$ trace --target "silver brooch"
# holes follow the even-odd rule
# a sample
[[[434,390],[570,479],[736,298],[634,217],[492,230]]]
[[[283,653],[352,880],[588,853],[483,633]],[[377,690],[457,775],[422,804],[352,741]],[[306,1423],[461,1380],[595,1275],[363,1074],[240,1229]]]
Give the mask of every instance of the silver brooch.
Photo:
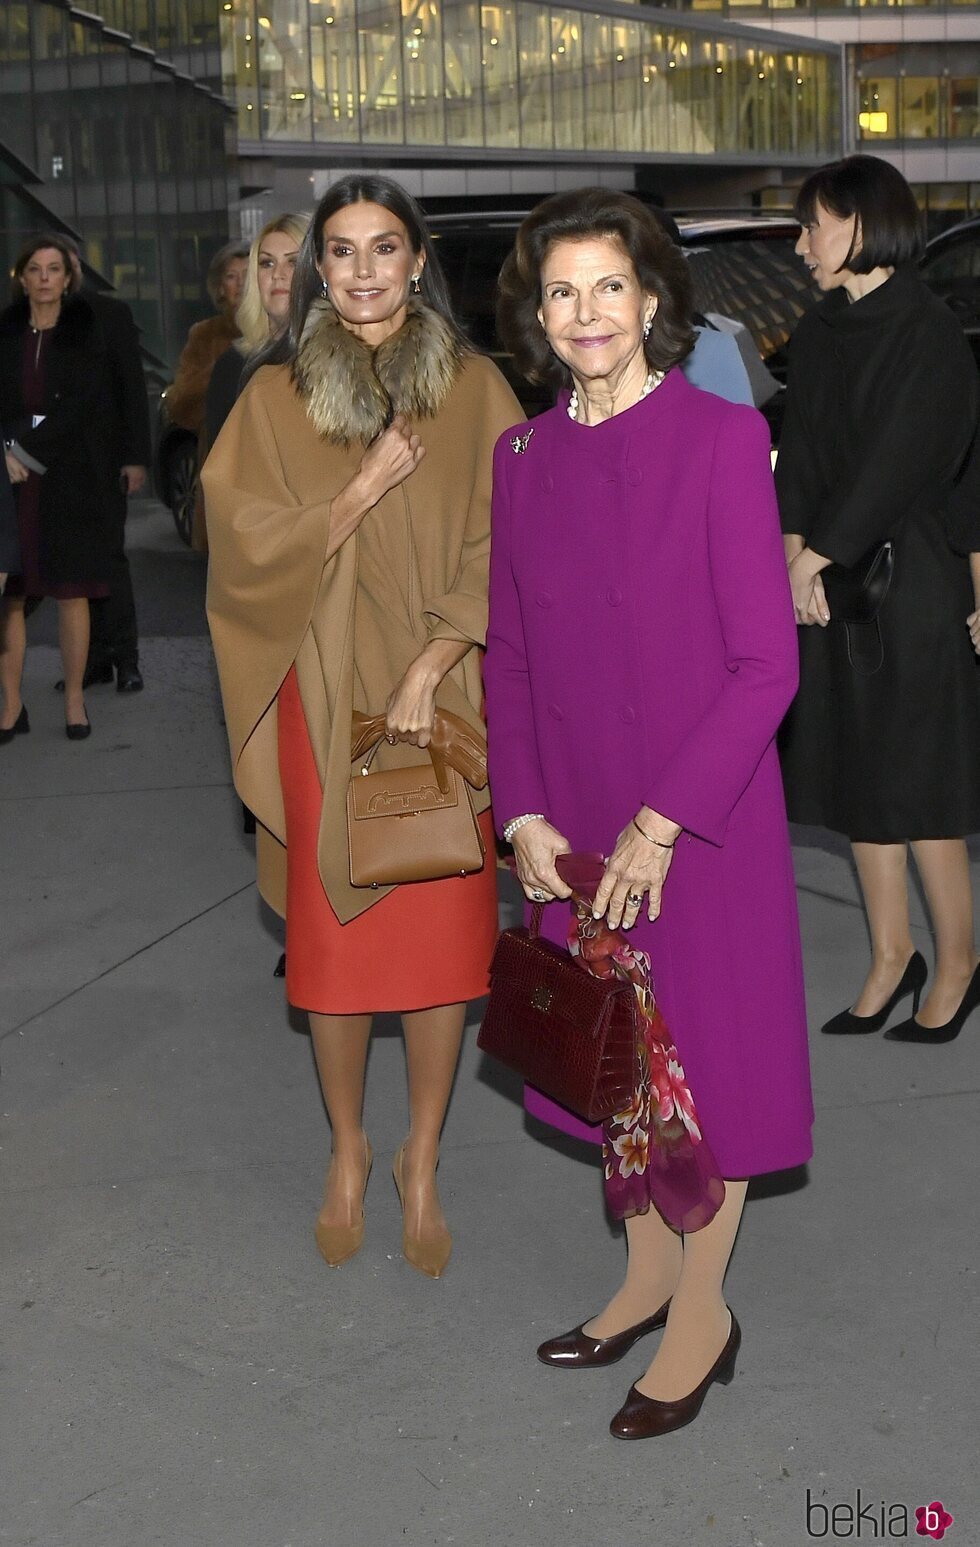
[[[515,454],[523,454],[527,450],[530,440],[534,433],[534,430],[532,426],[524,436],[516,435],[509,441]]]

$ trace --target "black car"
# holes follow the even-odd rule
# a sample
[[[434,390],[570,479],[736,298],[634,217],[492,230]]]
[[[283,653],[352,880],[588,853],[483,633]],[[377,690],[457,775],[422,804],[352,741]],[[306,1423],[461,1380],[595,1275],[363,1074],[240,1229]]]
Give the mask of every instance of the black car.
[[[932,240],[928,245],[921,266],[922,277],[937,296],[945,302],[959,319],[977,362],[980,367],[980,217],[974,217],[955,226]]]

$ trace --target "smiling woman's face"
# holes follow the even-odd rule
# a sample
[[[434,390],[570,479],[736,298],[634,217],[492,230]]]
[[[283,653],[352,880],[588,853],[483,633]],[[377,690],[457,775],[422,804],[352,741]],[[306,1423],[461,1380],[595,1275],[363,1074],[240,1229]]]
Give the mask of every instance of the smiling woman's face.
[[[542,301],[538,316],[552,349],[579,380],[613,377],[642,349],[644,323],[656,313],[657,299],[642,290],[630,256],[614,236],[601,236],[579,240],[559,240],[550,245],[542,266],[541,287]]]
[[[401,326],[404,319],[412,275],[420,274],[424,264],[424,254],[414,254],[404,222],[383,206],[362,200],[336,211],[323,226],[320,272],[328,287],[330,299],[342,320],[372,343]]]

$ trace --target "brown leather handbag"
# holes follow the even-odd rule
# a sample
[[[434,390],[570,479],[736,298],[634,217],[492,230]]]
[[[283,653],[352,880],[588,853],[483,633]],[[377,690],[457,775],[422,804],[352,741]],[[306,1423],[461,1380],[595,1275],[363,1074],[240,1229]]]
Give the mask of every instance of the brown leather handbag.
[[[542,906],[534,906],[530,928],[507,929],[500,935],[490,969],[491,991],[477,1044],[481,1049],[520,1074],[528,1082],[591,1124],[600,1123],[629,1104],[637,1083],[639,1015],[634,985],[619,978],[596,978],[583,969],[569,953],[539,936]]]
[[[485,847],[463,777],[434,746],[429,747],[430,763],[373,773],[369,767],[384,737],[377,738],[348,788],[347,807],[351,886],[378,887],[470,874],[483,868]],[[360,726],[354,725],[354,745],[361,745]]]

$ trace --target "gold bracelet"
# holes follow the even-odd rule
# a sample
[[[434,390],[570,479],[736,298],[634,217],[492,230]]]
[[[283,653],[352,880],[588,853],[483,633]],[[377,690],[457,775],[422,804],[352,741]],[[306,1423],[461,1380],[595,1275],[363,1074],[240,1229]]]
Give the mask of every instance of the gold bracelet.
[[[634,817],[632,824],[644,839],[654,845],[666,849],[673,849],[676,839],[670,843],[665,843],[653,838],[645,832]]]

